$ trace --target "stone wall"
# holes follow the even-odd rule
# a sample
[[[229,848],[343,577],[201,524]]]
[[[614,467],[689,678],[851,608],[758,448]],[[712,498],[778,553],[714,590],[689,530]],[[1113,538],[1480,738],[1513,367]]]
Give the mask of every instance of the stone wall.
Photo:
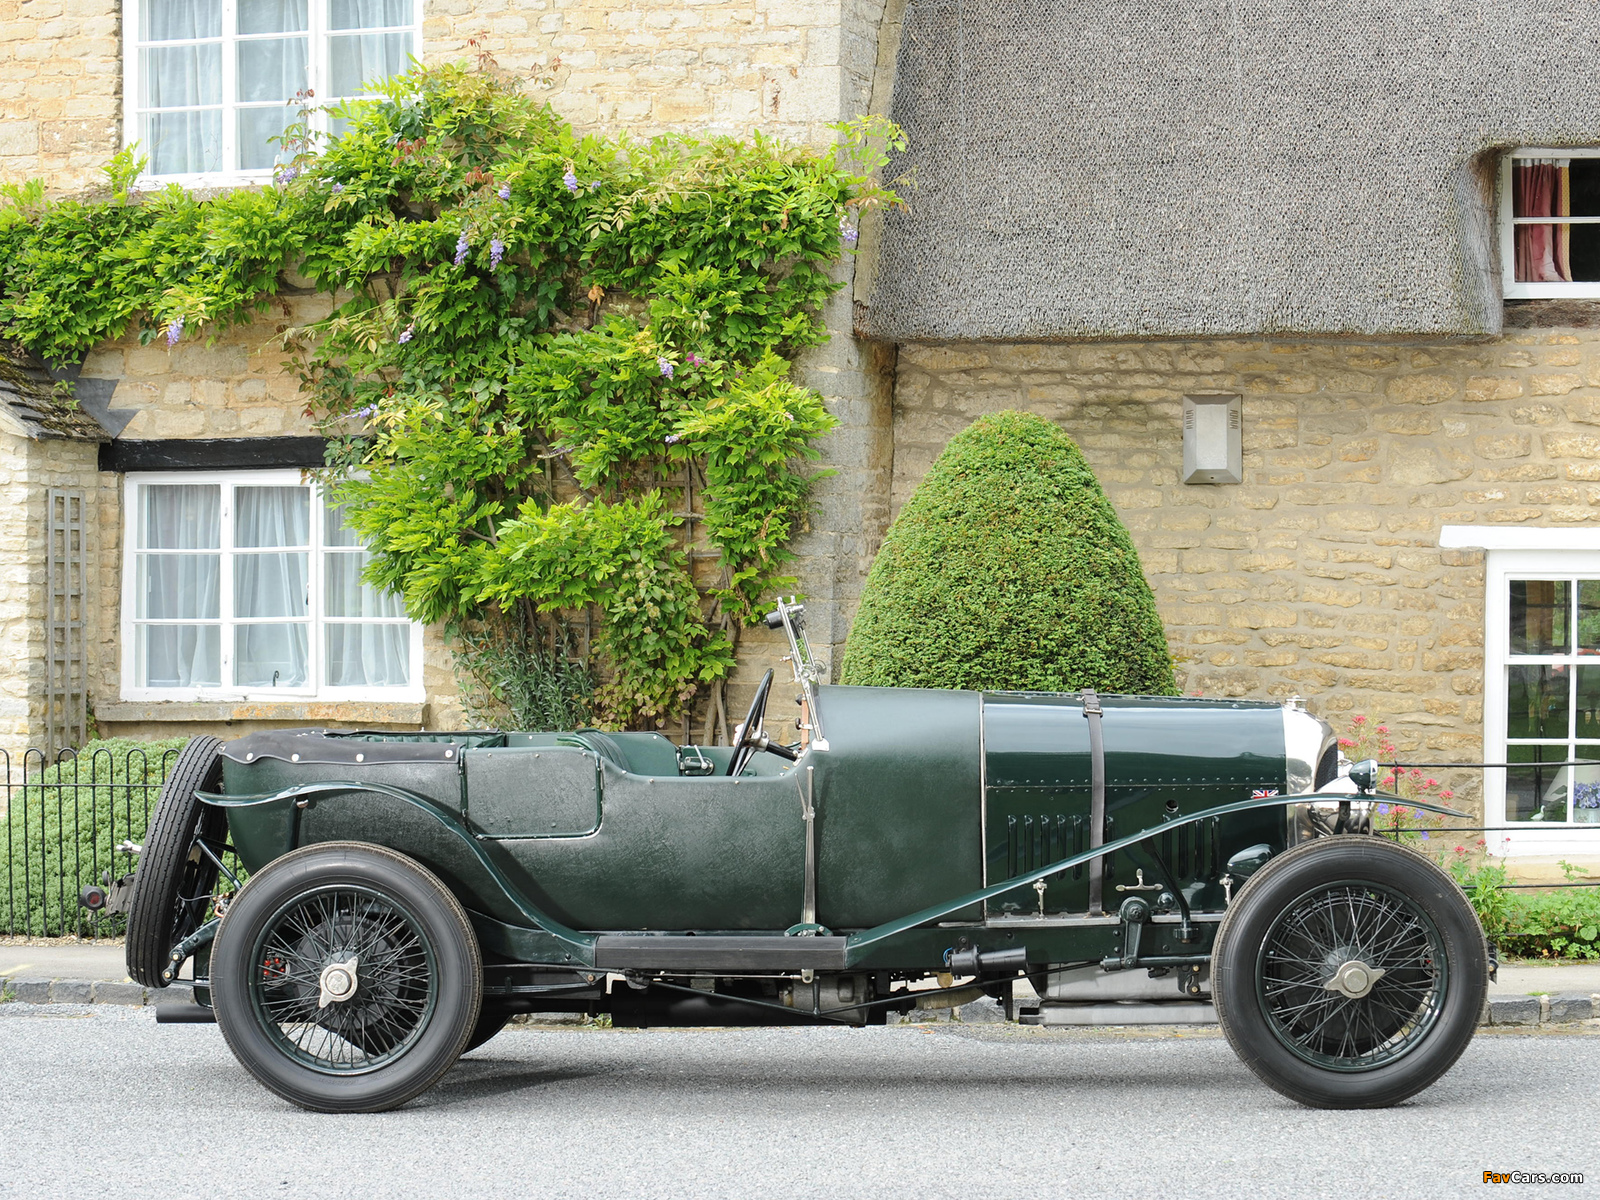
[[[528,76],[551,75],[541,94],[583,132],[766,134],[819,146],[834,140],[828,123],[866,113],[871,105],[883,0],[501,0],[428,0],[424,7],[423,56],[432,62],[468,58],[474,37],[507,69]],[[53,191],[71,191],[96,181],[99,167],[121,142],[120,6],[107,0],[0,0],[0,180],[42,175]],[[842,423],[824,444],[824,468],[833,473],[816,488],[817,512],[797,543],[799,587],[811,598],[812,631],[820,658],[830,661],[845,635],[862,579],[886,524],[889,449],[888,354],[851,338],[850,262],[839,268],[844,289],[825,315],[835,340],[798,363],[798,378],[822,391]],[[130,439],[283,436],[312,432],[276,339],[284,329],[326,312],[324,299],[287,293],[251,325],[226,332],[217,343],[141,344],[134,333],[95,350],[85,364],[84,376],[120,379],[112,406],[137,412],[122,434]],[[331,716],[318,706],[124,704],[120,699],[119,656],[121,533],[120,479],[101,478],[101,578],[92,684],[103,732],[136,735],[241,730],[286,722],[461,724],[449,657],[436,630],[426,640],[428,704],[418,714],[347,708]],[[742,713],[751,683],[785,648],[764,629],[747,631],[729,706]]]
[[[884,0],[437,0],[424,0],[423,59],[433,62],[471,58],[477,40],[503,67],[531,78],[548,74],[550,103],[582,130],[650,135],[673,131],[747,135],[752,128],[796,142],[824,144],[833,139],[828,123],[866,111]],[[100,166],[120,144],[123,117],[121,5],[115,0],[0,0],[0,182],[42,176],[53,191],[75,191],[98,181]]]
[[[1600,521],[1600,330],[1521,325],[1495,341],[1473,344],[1369,345],[1215,341],[1174,343],[905,346],[900,351],[894,403],[894,507],[898,510],[949,438],[981,414],[1011,408],[1033,411],[1056,422],[1078,441],[1136,542],[1166,625],[1183,691],[1260,698],[1307,697],[1312,710],[1338,723],[1359,712],[1390,722],[1403,749],[1472,762],[1482,752],[1483,552],[1440,549],[1440,526],[1450,524],[1578,525]],[[1182,485],[1181,396],[1205,392],[1243,395],[1244,482],[1238,486]],[[1529,321],[1534,306],[1511,319]]]
[[[104,559],[100,552],[104,507],[96,444],[54,439],[34,440],[0,429],[0,578],[0,650],[8,667],[0,675],[0,749],[17,765],[25,748],[45,745],[47,616],[46,537],[46,496],[50,488],[76,489],[84,492],[85,582],[91,601],[86,610],[85,666],[92,666],[103,631],[93,599],[103,580]]]

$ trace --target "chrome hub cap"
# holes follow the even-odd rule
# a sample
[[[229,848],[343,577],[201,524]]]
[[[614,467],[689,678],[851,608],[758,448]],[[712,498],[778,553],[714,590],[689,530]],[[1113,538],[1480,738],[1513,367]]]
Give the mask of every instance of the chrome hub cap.
[[[1331,978],[1323,985],[1327,990],[1337,992],[1350,999],[1360,999],[1366,997],[1379,980],[1388,972],[1384,969],[1373,967],[1358,959],[1351,959],[1338,967]]]
[[[359,984],[357,973],[358,955],[352,955],[347,961],[327,964],[321,972],[319,983],[320,987],[319,1008],[325,1008],[332,1004],[347,1001],[355,994]]]

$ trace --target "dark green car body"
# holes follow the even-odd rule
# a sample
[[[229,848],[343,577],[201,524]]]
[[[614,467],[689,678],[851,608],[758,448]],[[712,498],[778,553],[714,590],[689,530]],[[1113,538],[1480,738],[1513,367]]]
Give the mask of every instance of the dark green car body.
[[[485,952],[509,961],[609,970],[943,970],[955,951],[1024,951],[1031,964],[1204,958],[1232,887],[1294,840],[1298,808],[1283,801],[1333,780],[1338,753],[1330,728],[1291,705],[1184,698],[1099,697],[1104,744],[1104,844],[1128,843],[1104,856],[1103,911],[1090,913],[1092,754],[1083,696],[821,686],[813,696],[826,736],[791,761],[760,751],[738,777],[727,777],[727,748],[680,748],[654,732],[395,734],[300,730],[253,734],[225,745],[222,793],[234,849],[252,872],[296,847],[335,841],[377,842],[413,858],[443,879],[467,909]],[[814,808],[814,920],[805,921],[808,803]],[[1134,948],[1118,907],[1130,896],[1147,901]]]

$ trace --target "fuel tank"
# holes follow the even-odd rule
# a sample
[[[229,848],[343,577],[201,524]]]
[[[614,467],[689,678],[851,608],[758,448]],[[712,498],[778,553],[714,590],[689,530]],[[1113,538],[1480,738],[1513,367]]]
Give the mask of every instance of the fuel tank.
[[[1328,725],[1297,708],[1273,703],[1174,697],[1101,696],[1106,788],[1106,841],[1160,826],[1176,817],[1255,796],[1288,795],[1312,791],[1321,774],[1331,779],[1337,763],[1336,738]],[[990,693],[983,695],[982,741],[986,882],[998,882],[1088,848],[1091,783],[1089,724],[1081,696],[1037,693]],[[1290,832],[1284,808],[1272,807],[1182,826],[1106,858],[1105,906],[1113,912],[1121,896],[1133,892],[1158,901],[1170,878],[1195,908],[1222,907],[1228,860],[1244,850],[1264,846],[1273,854],[1287,846]],[[1030,887],[992,902],[991,915],[1084,911],[1088,901],[1086,870],[1079,867],[1048,880],[1043,894]]]

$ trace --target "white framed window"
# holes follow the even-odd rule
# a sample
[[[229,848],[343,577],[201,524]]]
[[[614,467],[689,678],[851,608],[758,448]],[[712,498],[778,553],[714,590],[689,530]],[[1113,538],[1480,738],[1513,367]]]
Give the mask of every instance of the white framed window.
[[[1518,149],[1503,157],[1500,176],[1501,253],[1505,298],[1600,297],[1600,147],[1577,149]]]
[[[196,184],[237,182],[268,178],[282,150],[268,141],[297,119],[301,96],[308,92],[317,106],[362,96],[367,83],[404,72],[420,51],[420,0],[124,0],[124,55],[125,143],[137,142],[149,161],[145,177]],[[318,111],[312,122],[326,132],[329,115]]]
[[[406,618],[400,598],[361,582],[368,554],[344,523],[343,513],[297,470],[128,474],[126,478],[122,614],[122,697],[127,700],[280,699],[313,698],[415,701],[423,699],[421,676],[422,627]]]
[[[1579,759],[1600,759],[1600,549],[1489,549],[1486,568],[1485,761],[1517,764],[1485,772],[1486,824],[1515,827],[1515,832],[1485,835],[1506,855],[1560,854],[1593,849],[1597,834],[1572,834],[1575,826],[1600,824],[1600,766],[1562,766]],[[1555,532],[1518,529],[1516,533]]]

